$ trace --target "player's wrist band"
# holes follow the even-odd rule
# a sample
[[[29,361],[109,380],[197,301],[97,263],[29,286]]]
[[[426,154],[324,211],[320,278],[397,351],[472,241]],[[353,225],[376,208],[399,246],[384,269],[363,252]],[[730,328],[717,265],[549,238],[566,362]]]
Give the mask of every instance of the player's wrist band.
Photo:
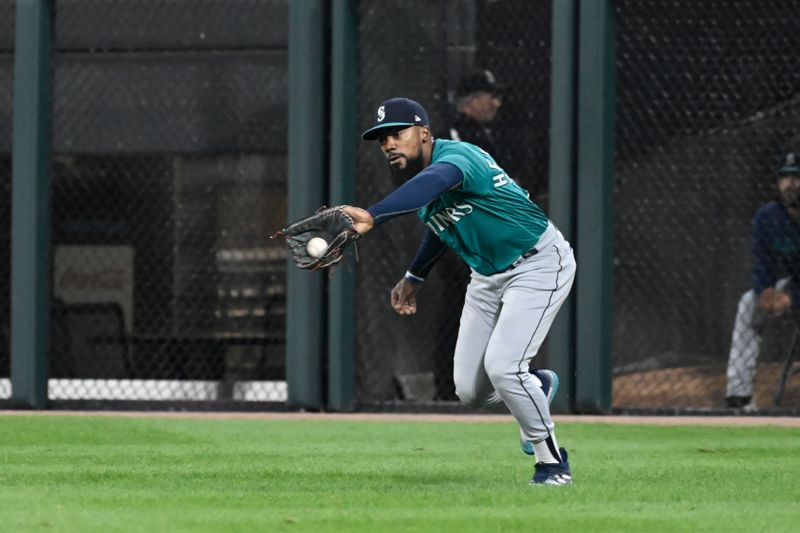
[[[420,277],[415,275],[409,271],[407,271],[404,277],[407,279],[421,283],[425,281],[425,278]]]

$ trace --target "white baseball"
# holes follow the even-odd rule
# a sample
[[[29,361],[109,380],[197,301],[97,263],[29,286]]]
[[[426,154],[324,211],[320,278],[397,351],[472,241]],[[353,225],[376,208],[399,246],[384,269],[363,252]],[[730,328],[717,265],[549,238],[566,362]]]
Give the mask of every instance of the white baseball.
[[[314,237],[309,240],[306,247],[309,255],[314,258],[318,258],[324,255],[328,247],[328,243],[322,238],[318,237]]]

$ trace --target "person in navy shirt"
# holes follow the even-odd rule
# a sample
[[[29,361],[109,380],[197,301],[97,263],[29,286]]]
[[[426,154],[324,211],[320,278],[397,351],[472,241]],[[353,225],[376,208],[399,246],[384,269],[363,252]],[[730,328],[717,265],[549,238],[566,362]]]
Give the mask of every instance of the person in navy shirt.
[[[791,152],[777,175],[778,199],[765,204],[754,215],[752,223],[752,254],[753,258],[752,287],[740,299],[732,336],[727,372],[726,406],[733,408],[742,408],[749,412],[757,407],[753,397],[753,388],[757,361],[762,343],[761,332],[765,320],[772,316],[779,316],[796,308],[800,308],[800,157]]]

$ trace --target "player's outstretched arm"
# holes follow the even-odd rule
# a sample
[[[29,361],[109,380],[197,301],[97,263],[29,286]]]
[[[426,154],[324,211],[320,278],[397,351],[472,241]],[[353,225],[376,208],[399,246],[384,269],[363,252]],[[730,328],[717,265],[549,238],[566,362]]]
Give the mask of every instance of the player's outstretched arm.
[[[351,206],[345,206],[351,210],[345,212],[358,222],[364,222],[365,226],[358,226],[366,231],[357,230],[362,234],[396,217],[417,211],[446,191],[460,186],[463,180],[463,174],[459,168],[449,163],[437,163],[428,167],[377,203],[365,210]]]

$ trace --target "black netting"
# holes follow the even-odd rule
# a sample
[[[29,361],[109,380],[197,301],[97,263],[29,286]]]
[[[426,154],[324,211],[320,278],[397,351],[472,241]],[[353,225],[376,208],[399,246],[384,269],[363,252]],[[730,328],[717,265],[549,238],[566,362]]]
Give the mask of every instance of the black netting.
[[[797,30],[800,5],[790,0],[770,2],[617,1],[617,85],[615,247],[614,405],[618,407],[723,407],[726,393],[726,367],[730,348],[741,341],[732,335],[738,301],[750,285],[751,220],[757,208],[775,196],[775,176],[787,151],[800,149],[800,61],[796,52],[800,43]],[[758,404],[770,407],[780,365],[793,327],[785,318],[766,325],[757,379]],[[799,400],[796,385],[789,402]]]
[[[0,5],[0,398],[8,397],[10,390],[8,379],[10,375],[10,338],[9,334],[10,324],[10,230],[11,208],[11,190],[12,172],[11,168],[12,130],[12,111],[14,44],[15,2],[8,0],[1,0]]]
[[[430,2],[397,0],[393,1],[362,1],[359,5],[359,126],[368,124],[381,101],[402,95],[419,101],[426,109],[437,137],[450,137],[450,128],[458,127],[461,138],[493,152],[507,170],[541,203],[546,205],[550,74],[550,8],[547,3],[519,1],[468,1]],[[398,399],[429,400],[455,400],[451,363],[469,270],[452,252],[448,252],[430,275],[419,298],[419,312],[412,317],[398,315],[389,307],[389,290],[402,277],[425,230],[415,216],[405,216],[387,223],[360,250],[357,327],[357,397],[363,403],[392,401]],[[457,123],[461,81],[474,72],[491,71],[502,104],[494,119],[486,124],[490,131]],[[371,205],[398,185],[392,181],[376,143],[361,143],[359,153],[358,205]]]
[[[51,344],[51,399],[282,400],[285,394],[285,252],[265,236],[286,221],[288,3],[284,0],[129,0],[62,0],[56,3],[52,193],[53,314]],[[775,197],[776,175],[788,151],[800,152],[800,66],[797,25],[800,9],[794,1],[624,1],[616,2],[616,88],[614,406],[618,408],[717,408],[726,404],[728,354],[759,339],[733,330],[737,311],[754,303],[741,297],[751,288],[751,219],[758,208]],[[458,136],[489,149],[542,206],[547,208],[552,13],[550,3],[519,0],[361,0],[358,4],[359,30],[358,125],[366,126],[380,101],[406,95],[425,105],[437,137]],[[362,405],[400,400],[453,400],[452,356],[468,270],[453,255],[445,256],[426,282],[416,317],[400,317],[388,305],[388,292],[404,272],[425,229],[412,215],[389,222],[360,251],[357,293],[357,401]],[[10,263],[11,140],[15,1],[0,0],[0,178],[6,189],[0,198],[0,293],[0,396],[7,396]],[[770,405],[784,375],[787,379],[780,405],[797,406],[800,384],[784,359],[800,349],[793,311],[750,328],[761,340],[757,362],[732,363],[730,375],[749,381],[749,365],[755,370],[752,395],[761,406]],[[395,188],[375,143],[360,144],[356,204],[371,205]],[[493,119],[479,127],[463,123],[465,75],[491,72]],[[547,364],[546,349],[535,362]]]
[[[286,219],[287,39],[287,2],[246,0],[176,2],[161,0],[110,1],[66,0],[57,4],[54,62],[53,279],[54,294],[50,374],[52,399],[213,400],[218,399],[280,401],[285,398],[285,252],[267,236]]]

